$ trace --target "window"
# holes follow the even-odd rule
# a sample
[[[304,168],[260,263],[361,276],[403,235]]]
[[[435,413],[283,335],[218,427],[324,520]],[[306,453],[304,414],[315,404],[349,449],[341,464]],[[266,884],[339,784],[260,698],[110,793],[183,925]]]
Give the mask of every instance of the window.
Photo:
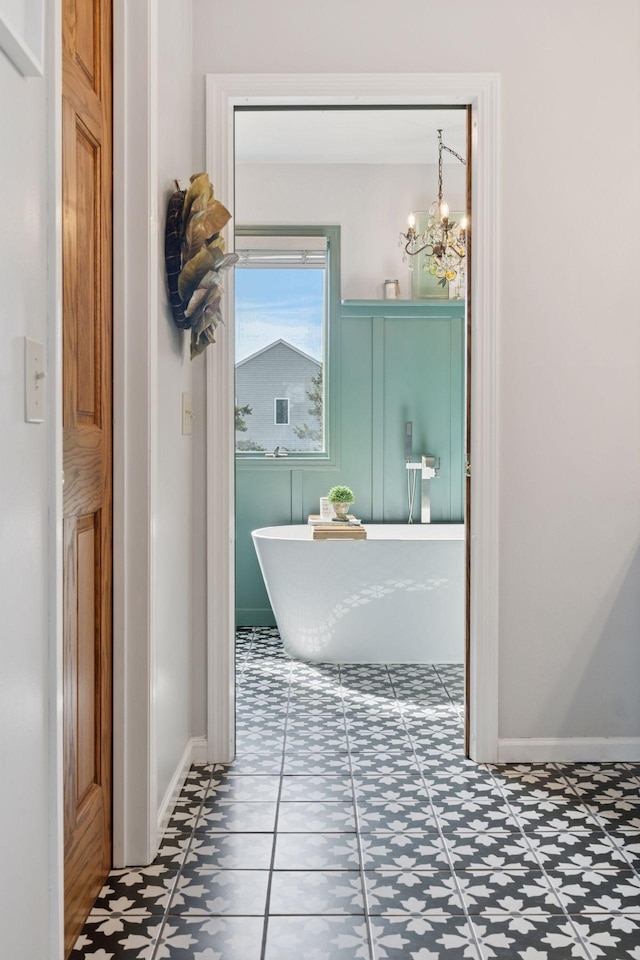
[[[277,425],[289,425],[289,398],[275,398],[275,412],[274,423]]]
[[[332,393],[331,358],[335,352],[331,336],[338,303],[339,227],[282,227],[238,227],[236,231],[236,250],[240,257],[235,273],[236,372],[236,452],[251,458],[262,457],[277,447],[289,457],[328,459],[332,419],[328,415]]]

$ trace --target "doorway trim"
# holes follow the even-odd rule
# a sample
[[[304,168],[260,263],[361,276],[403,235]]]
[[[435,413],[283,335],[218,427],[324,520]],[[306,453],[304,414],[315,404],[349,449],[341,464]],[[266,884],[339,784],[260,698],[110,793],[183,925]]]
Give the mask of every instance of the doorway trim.
[[[471,108],[473,263],[471,292],[472,318],[471,360],[473,371],[470,400],[472,427],[470,461],[472,465],[470,550],[471,578],[469,605],[469,750],[473,760],[492,763],[498,759],[498,688],[499,388],[499,125],[500,79],[498,74],[211,74],[206,77],[207,109],[206,165],[218,195],[234,214],[234,110],[235,106],[433,105],[468,104]],[[234,468],[233,401],[234,322],[231,309],[232,278],[224,302],[225,325],[214,348],[207,352],[207,543],[208,760],[229,762],[234,756]],[[228,230],[228,249],[234,248],[233,220]]]

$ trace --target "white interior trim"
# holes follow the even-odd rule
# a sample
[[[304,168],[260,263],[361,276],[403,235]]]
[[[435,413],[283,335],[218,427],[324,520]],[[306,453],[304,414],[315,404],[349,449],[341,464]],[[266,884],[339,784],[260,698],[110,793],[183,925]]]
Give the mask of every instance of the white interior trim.
[[[149,864],[157,851],[157,770],[155,726],[155,542],[157,418],[157,347],[159,268],[158,241],[157,87],[158,83],[157,5],[151,0],[114,0],[114,308],[113,312],[114,386],[114,698],[113,828],[113,866]]]
[[[472,104],[473,246],[472,300],[473,324],[471,404],[472,438],[471,569],[470,752],[475,761],[494,762],[498,754],[498,469],[499,465],[498,384],[499,303],[498,270],[499,78],[497,74],[389,74],[207,75],[207,167],[217,192],[233,214],[234,187],[233,138],[233,113],[235,105],[315,105]],[[215,346],[207,351],[207,394],[208,688],[208,737],[210,761],[231,759],[234,751],[234,603],[233,366],[234,327],[228,297],[223,298],[226,324]],[[233,219],[229,229],[229,247],[233,250]]]
[[[208,747],[207,738],[203,736],[191,738],[191,763],[207,763],[208,753]]]
[[[46,23],[47,87],[47,184],[48,204],[47,227],[47,388],[46,427],[48,434],[48,570],[47,594],[48,598],[49,697],[48,710],[49,766],[48,812],[49,820],[49,885],[51,890],[49,919],[51,960],[61,960],[64,954],[64,843],[63,756],[63,503],[62,480],[63,463],[62,340],[62,1],[53,0]]]
[[[24,10],[25,24],[21,33],[17,24],[12,24],[4,12],[0,9],[0,47],[19,72],[26,77],[36,77],[44,75],[44,46],[45,0],[37,0],[25,6]],[[51,22],[58,22],[57,1],[48,4]],[[55,59],[55,51],[49,46],[48,53]]]
[[[636,763],[640,762],[640,738],[624,738],[620,737],[602,738],[546,738],[500,739],[498,746],[498,762],[503,763],[557,762],[625,762]]]
[[[159,805],[157,815],[157,831],[158,837],[162,837],[167,827],[176,802],[183,787],[193,759],[194,745],[194,739],[192,738],[187,741],[185,748],[167,787],[163,798]]]

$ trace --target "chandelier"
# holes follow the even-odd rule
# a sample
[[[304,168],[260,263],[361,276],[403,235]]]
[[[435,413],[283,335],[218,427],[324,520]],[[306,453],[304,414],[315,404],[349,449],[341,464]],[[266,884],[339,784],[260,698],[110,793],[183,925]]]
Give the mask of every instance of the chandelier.
[[[416,215],[412,212],[408,218],[408,231],[400,234],[399,246],[404,246],[403,263],[408,253],[411,258],[424,251],[423,268],[438,279],[442,285],[455,280],[459,273],[463,274],[465,262],[467,241],[467,220],[466,215],[462,217],[459,223],[450,219],[449,205],[443,198],[443,151],[447,151],[462,163],[466,163],[465,159],[442,142],[442,129],[438,129],[438,197],[429,208],[426,229],[419,234],[416,230]],[[413,261],[409,266],[413,270]]]

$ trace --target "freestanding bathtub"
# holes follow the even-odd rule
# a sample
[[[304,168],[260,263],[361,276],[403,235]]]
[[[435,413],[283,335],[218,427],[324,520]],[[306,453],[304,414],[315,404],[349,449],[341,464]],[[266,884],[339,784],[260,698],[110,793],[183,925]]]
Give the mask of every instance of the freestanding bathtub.
[[[366,524],[367,541],[312,541],[312,529],[306,525],[264,527],[251,533],[273,611],[287,653],[297,659],[334,662],[392,662],[425,663],[462,662],[464,655],[464,581],[465,554],[464,525],[434,525]]]

